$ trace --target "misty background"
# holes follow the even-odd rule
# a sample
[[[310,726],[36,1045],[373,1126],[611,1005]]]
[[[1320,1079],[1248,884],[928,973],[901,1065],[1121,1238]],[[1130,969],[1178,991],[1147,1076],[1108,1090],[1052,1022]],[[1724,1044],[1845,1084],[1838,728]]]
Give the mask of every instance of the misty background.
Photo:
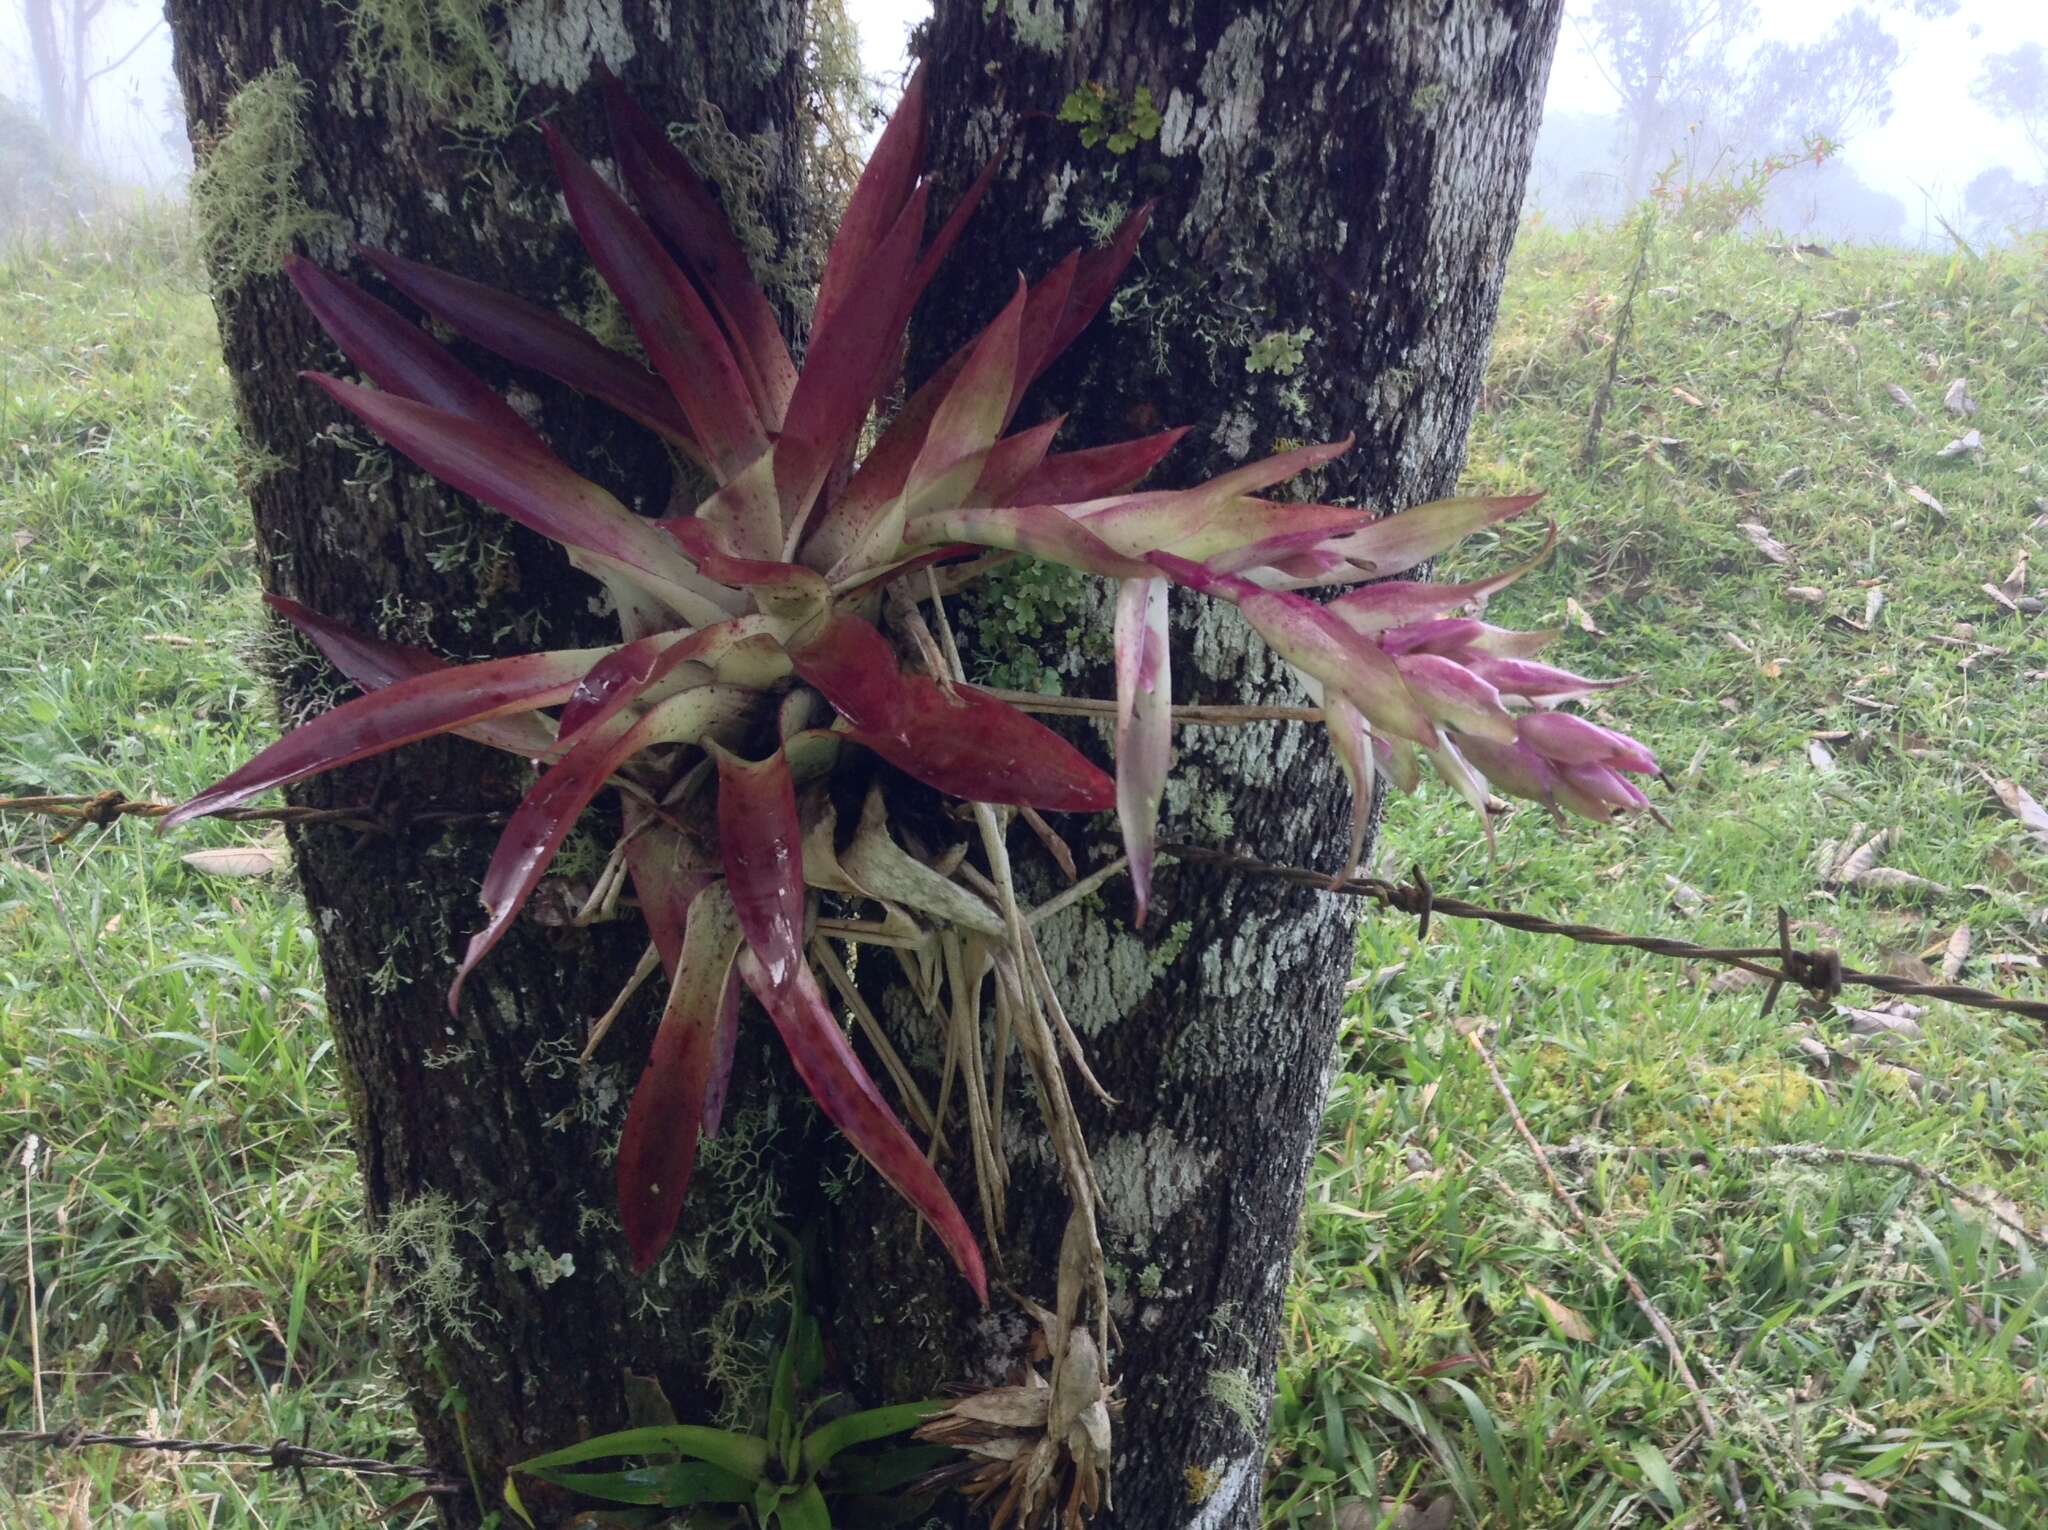
[[[2048,228],[2048,5],[2005,0],[1820,0],[1798,7],[1752,0],[1569,0],[1527,204],[1530,214],[1569,226],[1615,220],[1650,197],[1705,227],[1739,227],[1805,241],[1922,246],[1958,239],[1991,244]],[[0,0],[0,237],[43,231],[145,198],[177,199],[192,168],[158,0]],[[917,0],[846,0],[861,37],[863,64],[884,99],[900,85],[908,35],[930,6]]]

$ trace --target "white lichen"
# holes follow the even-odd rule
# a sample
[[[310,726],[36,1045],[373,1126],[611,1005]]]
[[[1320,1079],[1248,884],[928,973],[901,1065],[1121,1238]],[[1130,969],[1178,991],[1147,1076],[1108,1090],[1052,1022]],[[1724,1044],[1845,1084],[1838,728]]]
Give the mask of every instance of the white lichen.
[[[564,6],[557,0],[523,0],[507,9],[505,33],[506,63],[513,76],[524,82],[554,86],[564,91],[573,91],[585,84],[597,62],[617,71],[634,57],[638,47],[623,15],[622,0],[589,0],[574,6]]]
[[[1144,1134],[1122,1133],[1093,1148],[1093,1162],[1100,1187],[1104,1232],[1140,1249],[1151,1248],[1173,1217],[1197,1195],[1220,1157],[1217,1152],[1189,1146],[1173,1128],[1157,1123]]]

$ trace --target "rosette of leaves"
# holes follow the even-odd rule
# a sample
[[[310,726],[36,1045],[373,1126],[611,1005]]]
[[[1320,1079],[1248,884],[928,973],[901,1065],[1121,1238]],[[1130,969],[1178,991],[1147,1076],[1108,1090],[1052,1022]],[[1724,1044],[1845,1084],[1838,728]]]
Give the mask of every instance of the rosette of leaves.
[[[913,780],[953,798],[1049,813],[1118,813],[1141,921],[1151,884],[1155,823],[1171,758],[1169,589],[1231,603],[1313,691],[1356,795],[1348,868],[1357,859],[1376,773],[1412,789],[1423,756],[1483,813],[1491,787],[1598,819],[1647,805],[1628,775],[1657,768],[1637,742],[1557,708],[1604,685],[1536,661],[1547,636],[1508,632],[1464,614],[1523,570],[1457,586],[1388,580],[1535,504],[1535,496],[1451,499],[1393,515],[1265,497],[1278,484],[1338,457],[1350,443],[1303,446],[1182,490],[1136,488],[1184,432],[1057,453],[1058,418],[1013,430],[1025,392],[1100,311],[1137,247],[1143,208],[1101,250],[1073,254],[1015,295],[871,436],[868,421],[897,378],[912,309],[995,175],[994,161],[929,235],[922,80],[913,79],[855,191],[829,251],[800,368],[709,189],[614,81],[606,86],[614,158],[630,202],[550,127],[548,141],[571,219],[653,366],[613,350],[551,310],[380,249],[360,252],[389,290],[475,346],[611,404],[709,475],[716,489],[680,514],[644,519],[563,463],[521,415],[416,324],[363,288],[295,257],[287,271],[342,353],[374,386],[307,373],[336,404],[430,475],[557,543],[611,595],[620,642],[460,664],[348,630],[280,597],[271,602],[365,693],[296,729],[169,817],[175,824],[432,734],[454,733],[531,758],[538,777],[508,823],[480,890],[488,918],[463,957],[449,999],[520,913],[571,829],[601,791],[620,791],[622,834],[607,872],[614,892],[629,882],[669,992],[617,1156],[619,1209],[634,1266],[645,1270],[672,1236],[701,1136],[717,1131],[744,987],[758,1000],[825,1116],[921,1214],[984,1302],[984,1260],[960,1210],[849,1044],[807,959],[820,892],[882,906],[884,945],[915,947],[935,930],[972,935],[980,954],[949,971],[956,1006],[994,971],[1014,1004],[1031,964],[994,821],[980,808],[987,871],[896,826],[878,789],[846,845],[830,808],[853,778]],[[1115,778],[1023,712],[947,671],[918,611],[939,564],[979,569],[1024,554],[1117,581]],[[892,623],[926,662],[907,669],[882,626]],[[1060,1066],[1050,1043],[1030,1054],[1042,1085]],[[1063,1161],[1078,1197],[1086,1186],[1076,1137]]]

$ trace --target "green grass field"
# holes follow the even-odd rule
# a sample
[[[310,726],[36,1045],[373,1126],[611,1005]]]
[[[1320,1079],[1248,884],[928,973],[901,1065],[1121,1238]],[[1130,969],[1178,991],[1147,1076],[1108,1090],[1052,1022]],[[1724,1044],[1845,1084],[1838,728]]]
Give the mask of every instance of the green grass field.
[[[2040,1248],[1902,1170],[1740,1152],[1779,1143],[1898,1155],[1996,1196],[2048,1238],[2048,1040],[2036,1023],[1941,1006],[1887,1020],[1804,1012],[1685,966],[1438,921],[1425,946],[1407,921],[1370,916],[1299,1259],[1272,1443],[1271,1521],[1282,1526],[1735,1524],[1721,1486],[1733,1472],[1757,1526],[2048,1524],[2048,1291]],[[1469,815],[1438,787],[1392,807],[1383,864],[1425,864],[1441,891],[1715,943],[1761,940],[1785,907],[1808,943],[1836,943],[1854,965],[1919,973],[1967,923],[1965,982],[2042,996],[2048,847],[2003,809],[1988,783],[2007,778],[2048,799],[2048,621],[1988,594],[2048,535],[2048,266],[2038,249],[1959,258],[1868,253],[1796,261],[1755,244],[1656,236],[1593,471],[1580,455],[1635,253],[1631,239],[1527,231],[1518,253],[1467,477],[1482,490],[1545,486],[1564,534],[1555,561],[1497,602],[1509,625],[1562,625],[1568,667],[1646,676],[1603,708],[1666,759],[1670,827],[1554,827],[1534,810],[1508,817],[1491,858]],[[44,824],[0,821],[0,1423],[20,1429],[50,1422],[383,1450],[409,1426],[388,1368],[308,929],[287,877],[208,877],[181,859],[196,847],[272,842],[228,825],[160,839],[139,822],[54,845]],[[175,231],[154,227],[0,263],[0,789],[180,796],[224,772],[273,727],[249,661],[261,630],[229,402],[207,302]],[[377,1496],[338,1477],[302,1497],[289,1477],[103,1451],[0,1460],[0,1520],[16,1525],[319,1526],[361,1523]],[[1649,1323],[1575,1230],[1511,1121],[1469,1034],[1489,1049],[1563,1184],[1671,1326],[1701,1384],[1712,1437]],[[1890,831],[1883,865],[1926,882],[1823,889],[1825,847]],[[1470,550],[1464,570],[1534,550],[1540,525]],[[1942,408],[1957,377],[1980,407],[1967,421]],[[1937,456],[1969,427],[1982,450]]]

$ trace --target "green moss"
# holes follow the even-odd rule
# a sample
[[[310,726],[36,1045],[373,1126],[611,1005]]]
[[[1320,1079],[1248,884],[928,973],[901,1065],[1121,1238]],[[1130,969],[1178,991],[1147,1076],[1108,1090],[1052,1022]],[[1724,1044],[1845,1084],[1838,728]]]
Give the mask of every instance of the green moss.
[[[454,129],[497,138],[511,131],[519,95],[492,38],[484,7],[475,0],[353,0],[350,54],[354,68],[367,77],[380,79],[425,103],[435,119]]]
[[[1090,618],[1090,578],[1072,568],[1022,557],[995,570],[982,581],[972,614],[977,681],[1000,688],[1060,694],[1060,673],[1041,656],[1036,645],[1059,634],[1069,640],[1072,659],[1107,657],[1107,639]]]
[[[343,220],[309,207],[298,182],[308,154],[303,115],[309,87],[293,65],[285,64],[256,77],[241,88],[227,104],[225,131],[202,151],[192,182],[191,201],[210,269],[221,291],[231,290],[252,272],[271,272],[296,245],[317,238],[339,236]]]
[[[1282,376],[1292,376],[1304,362],[1306,344],[1313,338],[1312,328],[1268,332],[1253,342],[1246,356],[1245,371],[1256,374],[1270,373]]]
[[[715,187],[727,218],[746,252],[753,276],[771,299],[786,307],[805,308],[817,274],[812,254],[801,246],[782,250],[765,213],[780,178],[781,141],[773,134],[742,135],[731,130],[718,106],[701,100],[695,120],[671,124],[668,135],[702,177]]]
[[[1157,140],[1163,120],[1149,87],[1139,86],[1129,100],[1120,99],[1099,83],[1086,82],[1069,94],[1057,113],[1059,121],[1077,126],[1083,147],[1106,146],[1113,155],[1125,155],[1140,143]]]

